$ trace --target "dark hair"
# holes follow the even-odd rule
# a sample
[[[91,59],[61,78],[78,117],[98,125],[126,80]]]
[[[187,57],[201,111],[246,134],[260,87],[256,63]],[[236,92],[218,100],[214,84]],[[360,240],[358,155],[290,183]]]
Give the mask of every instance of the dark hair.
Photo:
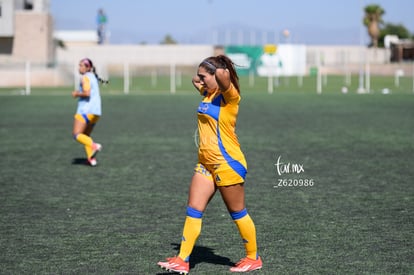
[[[217,68],[228,69],[230,73],[230,79],[232,83],[238,92],[240,93],[239,82],[239,78],[236,71],[234,62],[228,57],[224,55],[219,55],[217,56],[212,56],[205,59],[200,63],[199,67],[201,67],[205,68],[207,72],[213,75],[215,72]]]
[[[108,84],[110,82],[107,80],[105,80],[99,77],[94,66],[92,61],[88,58],[84,58],[80,61],[86,66],[92,69],[91,70],[91,71],[95,76],[99,82],[104,84]]]

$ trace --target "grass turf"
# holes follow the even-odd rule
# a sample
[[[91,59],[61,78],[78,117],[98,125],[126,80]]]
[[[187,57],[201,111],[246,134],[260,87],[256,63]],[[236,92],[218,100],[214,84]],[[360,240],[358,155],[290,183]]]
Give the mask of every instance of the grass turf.
[[[196,159],[194,136],[196,125],[195,111],[200,97],[186,94],[129,96],[103,95],[104,113],[92,136],[105,147],[98,157],[98,167],[93,168],[83,165],[84,149],[71,138],[72,118],[76,102],[68,97],[40,95],[36,96],[1,96],[0,101],[0,186],[0,274],[166,274],[156,266],[156,262],[177,253],[184,219],[188,185]],[[414,152],[414,98],[411,94],[371,95],[295,93],[280,92],[270,95],[263,93],[244,93],[237,128],[239,137],[249,165],[246,188],[247,207],[256,224],[259,250],[264,262],[263,274],[413,274],[414,174],[412,157]],[[244,248],[218,193],[206,210],[202,233],[193,252],[191,264],[193,274],[228,274],[229,266],[244,256]],[[302,165],[305,172],[278,175],[275,164],[280,156],[283,162]],[[313,186],[283,186],[295,180],[312,180]]]

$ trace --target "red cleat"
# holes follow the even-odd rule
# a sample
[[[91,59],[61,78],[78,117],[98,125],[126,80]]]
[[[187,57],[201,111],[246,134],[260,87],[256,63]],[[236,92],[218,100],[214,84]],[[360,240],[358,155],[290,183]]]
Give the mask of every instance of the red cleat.
[[[92,146],[92,153],[91,158],[95,158],[98,152],[100,152],[102,149],[102,145],[98,143],[93,143]]]
[[[257,270],[262,268],[262,261],[260,257],[256,260],[251,259],[246,257],[246,258],[241,259],[234,267],[230,268],[230,271],[233,272],[247,272]]]
[[[175,256],[177,257],[167,258],[167,262],[158,262],[157,264],[168,271],[171,271],[176,272],[180,274],[188,274],[189,272],[189,262],[186,262],[180,258],[181,257]]]
[[[95,158],[92,158],[88,159],[88,162],[90,166],[95,167],[97,164],[97,160]]]

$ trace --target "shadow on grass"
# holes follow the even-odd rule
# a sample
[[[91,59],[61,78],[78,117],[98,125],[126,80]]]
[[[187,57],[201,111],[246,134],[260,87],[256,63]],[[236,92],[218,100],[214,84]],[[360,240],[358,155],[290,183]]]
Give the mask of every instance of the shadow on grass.
[[[190,269],[192,269],[198,264],[203,262],[205,263],[209,263],[217,265],[232,266],[236,263],[231,262],[229,258],[220,256],[215,254],[213,249],[208,247],[195,245],[192,252],[190,259]],[[174,243],[170,244],[174,246],[174,250],[176,250],[178,256],[178,252],[180,248],[180,244]],[[178,274],[174,272],[160,272],[162,273],[157,273],[157,275]]]
[[[89,165],[87,159],[88,158],[74,158],[72,161],[72,165]]]

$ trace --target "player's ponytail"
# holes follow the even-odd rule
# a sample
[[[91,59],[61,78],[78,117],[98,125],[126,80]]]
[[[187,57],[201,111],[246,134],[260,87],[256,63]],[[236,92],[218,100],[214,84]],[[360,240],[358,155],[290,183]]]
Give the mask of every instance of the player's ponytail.
[[[105,80],[99,77],[99,76],[96,72],[96,68],[93,66],[91,70],[94,74],[98,81],[103,84],[107,84],[110,82],[107,80]]]
[[[90,68],[90,71],[94,74],[98,81],[99,82],[104,84],[108,84],[110,82],[107,80],[105,80],[99,77],[99,75],[97,74],[95,66],[94,66],[92,61],[88,58],[85,58],[80,61],[84,64],[85,64],[86,67]]]

